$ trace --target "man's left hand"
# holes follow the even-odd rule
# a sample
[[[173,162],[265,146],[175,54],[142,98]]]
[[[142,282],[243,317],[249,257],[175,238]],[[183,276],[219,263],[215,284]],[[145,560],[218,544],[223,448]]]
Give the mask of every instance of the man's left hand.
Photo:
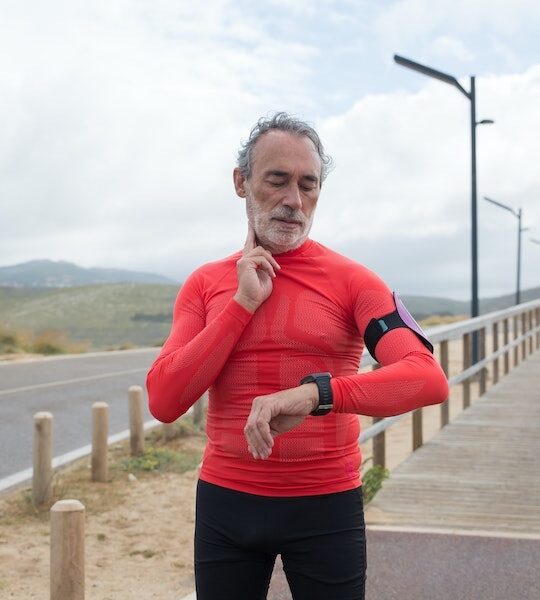
[[[265,459],[270,456],[274,442],[273,438],[282,433],[289,431],[298,425],[317,407],[319,399],[316,383],[309,383],[300,386],[264,396],[257,397],[253,400],[252,408],[244,429],[244,433],[247,440],[249,450],[255,459]]]

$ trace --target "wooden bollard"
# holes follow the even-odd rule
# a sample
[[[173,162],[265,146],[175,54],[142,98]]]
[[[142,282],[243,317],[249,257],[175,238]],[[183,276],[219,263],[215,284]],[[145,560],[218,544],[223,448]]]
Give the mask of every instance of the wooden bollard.
[[[175,437],[176,433],[176,429],[174,423],[174,422],[170,423],[163,423],[162,428],[162,436],[164,440],[165,441],[169,441],[173,439]]]
[[[204,426],[204,413],[206,405],[207,399],[207,392],[205,392],[196,402],[193,406],[193,423],[198,429],[202,429]]]
[[[48,412],[38,412],[34,416],[33,455],[32,501],[35,506],[40,506],[46,503],[50,500],[52,492],[52,478],[53,474],[52,463],[52,440],[53,418],[52,414]]]
[[[84,600],[85,593],[84,519],[85,509],[83,504],[77,500],[71,499],[57,501],[51,509],[50,584],[50,600]]]
[[[134,456],[140,455],[144,453],[144,440],[143,417],[143,389],[139,386],[131,386],[128,391],[129,401],[130,438],[131,455]]]
[[[97,402],[92,405],[92,450],[91,461],[92,481],[105,482],[108,478],[108,404],[104,402]]]

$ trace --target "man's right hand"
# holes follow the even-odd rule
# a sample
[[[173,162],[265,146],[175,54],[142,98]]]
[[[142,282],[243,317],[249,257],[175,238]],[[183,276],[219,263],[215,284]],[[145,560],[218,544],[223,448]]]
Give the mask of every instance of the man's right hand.
[[[258,308],[271,294],[273,287],[272,279],[276,277],[276,272],[281,268],[270,252],[257,245],[255,233],[250,223],[248,226],[248,233],[242,258],[238,260],[237,265],[238,288],[234,299],[250,312],[255,312]]]

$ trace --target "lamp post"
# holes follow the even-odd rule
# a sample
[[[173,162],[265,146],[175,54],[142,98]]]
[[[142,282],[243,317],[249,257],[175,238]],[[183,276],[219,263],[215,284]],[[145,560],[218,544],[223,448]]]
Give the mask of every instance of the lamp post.
[[[509,206],[484,196],[485,200],[499,207],[508,211],[518,219],[518,234],[517,267],[516,301],[515,302],[517,306],[521,301],[520,294],[521,265],[521,234],[530,228],[522,228],[521,224],[522,220],[522,210],[520,207],[517,212]]]
[[[476,125],[495,123],[490,119],[484,119],[476,122],[476,105],[475,76],[470,76],[470,92],[466,91],[454,76],[445,73],[398,55],[394,55],[394,61],[398,64],[454,86],[470,101],[471,152],[471,220],[472,224],[471,231],[472,260],[471,271],[471,317],[476,317],[479,313],[478,286],[478,269],[477,202],[476,145]],[[472,353],[473,365],[478,361],[478,332],[474,331],[472,338]]]

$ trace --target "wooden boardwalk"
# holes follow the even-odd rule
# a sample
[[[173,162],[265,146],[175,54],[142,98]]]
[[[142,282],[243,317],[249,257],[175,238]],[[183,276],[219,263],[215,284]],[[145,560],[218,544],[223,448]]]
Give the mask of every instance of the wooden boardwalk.
[[[536,351],[488,392],[394,470],[366,511],[366,524],[373,529],[382,529],[412,531],[433,531],[519,537],[540,539],[540,352]]]

